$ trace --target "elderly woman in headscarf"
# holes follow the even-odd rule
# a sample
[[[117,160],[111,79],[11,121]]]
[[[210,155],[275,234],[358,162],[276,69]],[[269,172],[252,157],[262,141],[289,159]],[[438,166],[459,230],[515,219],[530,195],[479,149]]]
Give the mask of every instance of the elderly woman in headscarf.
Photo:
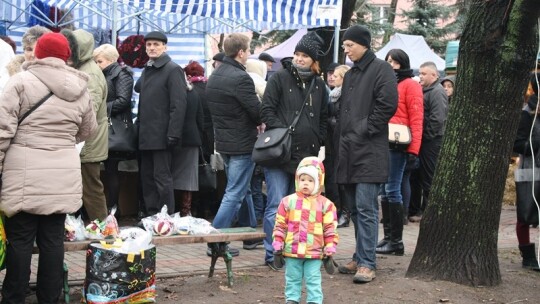
[[[261,119],[266,125],[266,130],[282,127],[289,127],[293,122],[296,116],[299,115],[298,122],[292,134],[291,147],[291,158],[273,166],[264,167],[268,198],[263,223],[263,228],[266,234],[264,244],[266,251],[265,262],[272,269],[276,269],[273,260],[272,235],[278,205],[282,198],[294,192],[295,186],[295,171],[302,159],[308,156],[317,156],[326,136],[328,105],[328,95],[324,81],[319,76],[321,72],[319,60],[323,54],[322,50],[324,42],[315,32],[310,32],[301,38],[295,48],[293,57],[282,59],[283,68],[277,72],[268,80],[261,107]]]

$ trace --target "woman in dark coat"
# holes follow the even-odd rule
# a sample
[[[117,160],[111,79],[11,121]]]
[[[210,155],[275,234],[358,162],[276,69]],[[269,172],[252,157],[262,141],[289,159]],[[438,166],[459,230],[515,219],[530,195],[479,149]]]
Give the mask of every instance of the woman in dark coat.
[[[187,84],[187,106],[182,135],[182,143],[174,148],[174,154],[172,162],[172,168],[173,184],[175,191],[176,211],[180,212],[180,216],[191,216],[192,192],[199,190],[198,175],[199,152],[202,143],[201,136],[203,128],[203,111],[198,94],[194,91],[191,83],[186,78]]]
[[[107,115],[110,120],[117,120],[123,123],[132,124],[132,96],[134,80],[132,70],[127,66],[120,66],[117,61],[119,56],[117,49],[110,44],[104,44],[93,50],[93,57],[96,62],[103,72],[107,82]],[[114,206],[118,207],[120,190],[118,165],[120,161],[135,158],[135,153],[113,151],[109,149],[108,154],[108,158],[104,161],[105,169],[105,184],[107,205],[109,212]],[[119,216],[119,209],[116,215]]]
[[[273,267],[272,233],[278,205],[282,198],[294,192],[295,187],[294,176],[297,166],[304,157],[311,156],[317,156],[326,135],[328,104],[328,95],[324,81],[319,77],[320,69],[318,59],[322,54],[323,40],[314,32],[309,32],[300,40],[295,49],[293,58],[282,59],[283,69],[277,72],[268,80],[261,107],[261,119],[266,125],[266,130],[290,126],[305,101],[305,105],[292,135],[291,149],[292,153],[291,160],[283,164],[264,168],[267,187],[267,207],[264,215],[263,226],[266,236],[264,243],[266,251],[265,261],[268,266]]]

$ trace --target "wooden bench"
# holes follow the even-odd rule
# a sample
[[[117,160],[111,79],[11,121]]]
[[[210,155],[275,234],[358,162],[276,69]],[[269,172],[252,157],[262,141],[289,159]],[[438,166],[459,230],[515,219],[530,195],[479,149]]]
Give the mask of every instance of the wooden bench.
[[[232,269],[232,256],[228,250],[227,244],[232,241],[241,241],[265,238],[265,233],[257,231],[255,228],[243,227],[239,228],[233,228],[217,229],[221,232],[219,234],[193,235],[154,236],[152,242],[155,246],[185,244],[204,243],[210,243],[210,247],[212,251],[211,262],[209,273],[209,277],[213,276],[215,265],[219,257],[223,257],[227,270],[228,286],[231,287],[234,281]],[[88,245],[92,243],[99,243],[101,240],[84,240],[86,241],[64,242],[64,251],[84,251],[88,249]],[[65,283],[67,287],[67,269],[65,266]],[[34,253],[38,253],[38,248],[34,247]]]

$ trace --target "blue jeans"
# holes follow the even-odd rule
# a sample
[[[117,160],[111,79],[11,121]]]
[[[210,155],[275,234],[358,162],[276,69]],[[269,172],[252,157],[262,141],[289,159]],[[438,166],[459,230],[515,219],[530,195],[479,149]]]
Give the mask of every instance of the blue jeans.
[[[354,225],[356,236],[356,250],[352,258],[357,262],[358,267],[366,267],[370,269],[376,269],[376,254],[375,250],[378,239],[378,203],[377,198],[381,184],[377,183],[359,183],[357,184],[350,184],[344,185],[344,193],[347,198],[354,198],[354,202],[352,202],[351,215],[351,220]]]
[[[221,204],[213,222],[213,226],[216,228],[230,228],[234,219],[236,218],[243,201],[247,194],[250,186],[250,181],[255,165],[251,158],[251,154],[233,155],[221,154],[223,158],[227,177],[227,183],[224,195]]]
[[[256,213],[255,214],[254,202],[252,192],[249,187],[247,193],[239,210],[238,215],[238,225],[241,227],[249,227],[256,228],[257,224]]]
[[[389,203],[402,204],[403,198],[402,199],[401,186],[404,172],[407,160],[407,153],[399,151],[391,150],[389,152],[389,174],[387,183],[382,185],[381,190],[381,195],[386,198]]]
[[[286,283],[285,288],[285,297],[287,301],[295,301],[299,303],[302,295],[302,286],[304,280],[306,287],[306,292],[307,296],[306,301],[309,303],[323,303],[322,281],[321,274],[321,267],[322,261],[319,259],[310,259],[286,258],[285,271],[285,279]]]
[[[260,174],[254,174],[251,179],[251,189],[253,204],[255,211],[256,219],[258,220],[264,218],[265,203],[262,191],[262,185],[264,178],[263,172]]]
[[[266,251],[265,260],[267,262],[273,262],[273,257],[272,236],[277,210],[280,202],[282,198],[290,194],[294,193],[294,189],[295,185],[294,180],[294,175],[290,174],[283,170],[276,168],[264,168],[265,176],[267,187],[267,206],[264,214],[263,229],[266,235],[264,242],[264,246]]]

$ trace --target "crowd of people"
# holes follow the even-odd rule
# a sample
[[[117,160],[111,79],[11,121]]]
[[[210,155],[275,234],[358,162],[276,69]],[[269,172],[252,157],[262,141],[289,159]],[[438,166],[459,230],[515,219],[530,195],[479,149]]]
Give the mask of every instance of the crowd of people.
[[[435,63],[427,61],[420,66],[419,81],[415,80],[408,53],[400,49],[390,50],[383,61],[371,49],[371,33],[365,26],[355,25],[344,31],[342,48],[353,66],[334,64],[323,69],[319,62],[325,54],[324,42],[314,30],[302,37],[291,56],[281,60],[281,66],[269,77],[276,60],[264,52],[256,59],[250,59],[250,38],[240,33],[229,34],[223,42],[223,51],[214,56],[213,72],[209,76],[198,62],[192,61],[182,69],[167,53],[168,36],[157,30],[144,36],[148,61],[136,83],[131,68],[118,62],[119,54],[114,46],[106,43],[94,49],[93,35],[84,30],[64,30],[56,34],[41,26],[33,26],[22,36],[23,56],[2,47],[2,58],[10,58],[3,68],[0,104],[0,146],[1,210],[6,216],[5,227],[8,240],[6,276],[2,290],[2,303],[23,303],[29,279],[32,247],[35,240],[40,250],[37,283],[39,303],[57,303],[62,286],[63,234],[65,215],[81,211],[89,220],[105,218],[120,202],[119,162],[126,160],[137,160],[139,170],[137,186],[139,217],[154,215],[165,206],[170,214],[178,212],[184,217],[201,208],[194,201],[220,200],[212,223],[215,228],[262,226],[266,239],[244,241],[243,249],[254,249],[263,244],[265,265],[276,272],[285,267],[285,295],[287,304],[300,303],[302,283],[306,284],[308,303],[322,303],[321,262],[327,265],[338,248],[338,228],[354,225],[356,249],[350,261],[338,267],[339,273],[352,274],[354,283],[367,283],[376,278],[377,254],[404,255],[403,228],[410,221],[419,222],[427,205],[455,80],[452,75],[441,80]],[[255,142],[267,130],[291,127],[290,157],[273,165],[260,165],[251,160]],[[214,193],[198,193],[198,163],[219,152],[223,160],[226,182],[221,200]],[[136,151],[117,150],[108,145],[113,124],[137,129]],[[539,268],[528,238],[528,225],[518,223],[518,236],[524,257],[524,267]],[[408,144],[389,143],[389,123],[405,126],[412,138]],[[514,151],[526,155],[527,138],[519,132]],[[523,129],[530,128],[530,114],[535,106],[533,97],[523,115]],[[133,91],[139,93],[137,117],[133,123]],[[378,239],[379,221],[383,224],[384,237]],[[230,255],[239,255],[239,249],[228,247]],[[100,175],[102,162],[104,166],[103,184]],[[321,77],[324,69],[327,82]]]

